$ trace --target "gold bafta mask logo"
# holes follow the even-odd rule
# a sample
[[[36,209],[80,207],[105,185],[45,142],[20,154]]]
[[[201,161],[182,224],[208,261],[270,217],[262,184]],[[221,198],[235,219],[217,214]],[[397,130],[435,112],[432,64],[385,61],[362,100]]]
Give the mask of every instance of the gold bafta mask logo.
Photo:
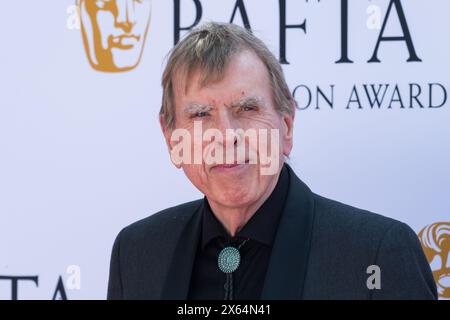
[[[92,67],[97,70],[107,72],[121,72],[133,69],[140,63],[150,22],[151,12],[151,0],[77,0],[77,5],[79,10],[82,34],[85,50]]]
[[[437,286],[438,292],[440,298],[446,298],[450,299],[450,222],[438,222],[427,226],[419,232],[419,237],[425,254],[432,270],[435,281]]]

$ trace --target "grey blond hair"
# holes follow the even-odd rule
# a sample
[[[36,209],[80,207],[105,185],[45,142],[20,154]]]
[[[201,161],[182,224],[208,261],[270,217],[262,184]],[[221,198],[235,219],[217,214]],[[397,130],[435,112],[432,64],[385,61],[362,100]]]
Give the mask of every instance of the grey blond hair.
[[[246,50],[252,50],[266,66],[272,90],[276,110],[281,113],[294,114],[296,103],[290,91],[285,79],[281,65],[265,44],[248,30],[232,24],[214,23],[205,24],[193,30],[171,50],[162,78],[163,95],[160,113],[167,127],[171,129],[175,127],[174,77],[175,73],[180,73],[187,80],[195,69],[199,69],[201,73],[200,85],[205,85],[210,82],[222,79],[226,68],[231,58],[236,54]]]

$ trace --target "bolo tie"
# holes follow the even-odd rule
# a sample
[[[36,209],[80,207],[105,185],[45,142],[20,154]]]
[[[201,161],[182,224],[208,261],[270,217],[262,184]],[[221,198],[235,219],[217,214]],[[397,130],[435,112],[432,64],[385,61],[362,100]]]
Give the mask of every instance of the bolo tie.
[[[224,300],[233,300],[233,274],[238,268],[240,264],[241,260],[240,250],[245,244],[249,239],[248,238],[243,241],[237,246],[228,245],[223,248],[220,252],[218,256],[218,267],[222,272],[226,274],[226,280],[224,286],[225,291],[225,295]]]

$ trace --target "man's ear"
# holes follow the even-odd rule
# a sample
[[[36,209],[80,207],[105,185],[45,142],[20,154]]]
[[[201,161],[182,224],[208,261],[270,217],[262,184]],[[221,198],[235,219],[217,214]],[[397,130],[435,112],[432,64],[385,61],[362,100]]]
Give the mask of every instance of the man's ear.
[[[163,133],[166,144],[170,152],[172,148],[170,143],[171,131],[168,127],[163,115],[159,115],[159,120],[162,132]]]
[[[295,111],[295,107],[292,112],[293,113],[284,112],[282,116],[282,122],[283,130],[282,137],[281,137],[283,141],[283,149],[282,151],[285,156],[289,156],[293,146],[293,133],[294,125]]]
[[[182,167],[178,164],[173,161],[172,156],[172,150],[173,148],[171,138],[173,130],[170,128],[169,127],[166,122],[163,115],[160,115],[159,118],[160,125],[164,136],[171,160],[172,162],[178,169]]]

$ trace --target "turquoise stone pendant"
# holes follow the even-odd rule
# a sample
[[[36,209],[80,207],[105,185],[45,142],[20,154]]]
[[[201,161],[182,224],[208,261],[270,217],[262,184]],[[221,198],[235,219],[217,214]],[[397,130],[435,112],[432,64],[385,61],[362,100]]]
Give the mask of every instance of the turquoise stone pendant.
[[[223,248],[218,257],[218,266],[221,271],[228,274],[233,272],[239,267],[240,261],[240,253],[238,249],[234,247],[229,246],[224,248]]]

